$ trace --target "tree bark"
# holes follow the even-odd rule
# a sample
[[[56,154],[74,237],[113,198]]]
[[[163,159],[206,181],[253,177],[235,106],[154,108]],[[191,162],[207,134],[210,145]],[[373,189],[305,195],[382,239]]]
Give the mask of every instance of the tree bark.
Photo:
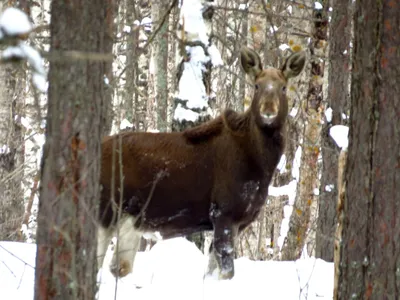
[[[10,66],[5,66],[0,69],[0,240],[16,241],[21,239],[20,230],[24,212],[24,201],[21,183],[23,179],[24,143],[23,127],[20,123],[22,112],[25,84],[25,72],[20,69],[15,69]]]
[[[335,3],[330,24],[329,55],[329,80],[327,100],[327,109],[332,110],[332,120],[324,119],[321,138],[322,165],[319,202],[318,201],[319,210],[317,222],[316,247],[316,257],[329,261],[333,261],[334,243],[334,236],[336,225],[336,205],[338,194],[338,187],[336,182],[338,167],[338,158],[340,150],[329,134],[330,128],[335,125],[346,124],[346,119],[343,118],[343,114],[348,115],[349,83],[350,47],[350,8],[351,2],[348,0],[335,1]]]
[[[327,21],[328,1],[324,0],[322,4],[323,8],[313,10],[314,25],[313,26],[313,41],[310,45],[311,60],[311,77],[308,90],[307,99],[307,108],[306,115],[307,119],[304,127],[302,153],[300,172],[300,180],[298,183],[297,193],[291,217],[286,241],[282,249],[282,260],[294,260],[299,258],[305,244],[307,235],[310,229],[312,210],[316,203],[317,197],[315,190],[318,186],[318,159],[320,148],[321,120],[321,112],[323,93],[324,61],[321,61],[319,57],[325,57],[328,19]]]
[[[46,141],[43,152],[38,223],[35,287],[35,299],[94,299],[96,291],[96,223],[99,192],[100,158],[102,129],[107,98],[107,89],[104,77],[111,63],[111,50],[108,42],[110,25],[113,19],[113,0],[100,0],[88,1],[77,0],[68,2],[62,1],[53,1],[51,8],[51,51],[84,51],[110,54],[110,61],[79,60],[60,60],[50,62],[47,126],[46,131]]]
[[[169,17],[167,17],[163,20],[164,15],[168,9],[169,3],[171,1],[159,0],[152,3],[152,13],[153,27],[161,27],[154,40],[152,57],[154,65],[154,92],[157,130],[165,133],[170,126],[167,122],[167,117],[169,93],[168,86],[168,39]]]
[[[399,225],[400,215],[400,155],[400,107],[399,103],[400,87],[398,83],[400,58],[399,46],[400,42],[399,28],[400,12],[399,2],[387,1],[358,0],[355,4],[354,25],[354,48],[351,99],[351,115],[347,166],[345,172],[346,187],[344,208],[343,239],[341,245],[339,299],[400,299],[400,229]]]

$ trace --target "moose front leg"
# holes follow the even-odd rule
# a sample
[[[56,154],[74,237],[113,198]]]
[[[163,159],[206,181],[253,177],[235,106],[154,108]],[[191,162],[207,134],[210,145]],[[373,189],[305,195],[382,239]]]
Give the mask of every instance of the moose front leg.
[[[219,216],[214,218],[214,230],[213,253],[210,254],[215,256],[214,257],[220,270],[219,279],[231,279],[234,275],[234,253],[235,239],[237,235],[237,226],[228,218],[221,216]]]

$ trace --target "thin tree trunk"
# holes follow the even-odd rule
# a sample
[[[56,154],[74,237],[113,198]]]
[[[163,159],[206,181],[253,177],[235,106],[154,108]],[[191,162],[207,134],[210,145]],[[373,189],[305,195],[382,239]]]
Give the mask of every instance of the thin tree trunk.
[[[20,228],[24,212],[24,204],[23,191],[21,185],[23,178],[24,138],[23,133],[23,128],[20,122],[22,113],[25,83],[25,72],[21,70],[15,70],[9,66],[0,68],[0,240],[6,240],[15,241],[20,239]]]
[[[154,40],[152,57],[154,65],[154,92],[157,130],[164,132],[170,127],[167,122],[168,101],[169,97],[168,82],[168,40],[169,16],[163,19],[164,15],[168,9],[169,1],[165,0],[159,0],[152,3],[152,12],[153,28],[161,26]]]
[[[319,210],[317,222],[316,247],[316,257],[329,261],[333,261],[334,243],[334,236],[336,225],[336,205],[338,194],[338,187],[336,183],[338,164],[339,149],[336,144],[330,136],[329,131],[332,126],[346,123],[342,115],[348,115],[347,107],[348,107],[349,90],[350,38],[350,6],[351,4],[349,0],[341,0],[335,2],[330,24],[329,79],[326,111],[329,111],[325,115],[332,119],[324,118],[324,123],[322,127],[322,145],[321,149],[322,155],[322,165],[319,203]]]
[[[343,210],[344,216],[340,263],[340,274],[338,299],[400,299],[400,227],[399,223],[400,217],[400,107],[399,103],[400,87],[398,81],[399,76],[400,54],[399,50],[400,38],[399,31],[400,7],[397,1],[385,1],[359,0],[355,2],[354,27],[354,43],[351,97],[351,117],[349,135],[349,144],[347,164],[345,175],[346,190]]]
[[[107,42],[113,11],[113,2],[109,0],[97,0],[93,1],[76,1],[72,2],[54,1],[51,7],[51,51],[86,51],[110,54],[110,58],[107,62],[95,61],[60,60],[51,62],[49,74],[49,91],[46,142],[43,153],[38,221],[37,248],[35,280],[35,299],[94,299],[96,292],[96,244],[97,210],[100,188],[99,184],[100,166],[100,147],[105,108],[107,97],[104,77],[111,63],[111,48]]]
[[[328,19],[327,21],[328,1],[323,2],[323,9],[313,9],[314,24],[313,31],[313,41],[310,45],[310,50],[312,58],[311,67],[311,77],[308,90],[307,101],[308,104],[306,114],[307,118],[304,128],[302,154],[300,170],[300,180],[298,183],[297,193],[290,221],[287,238],[282,250],[282,260],[294,260],[299,258],[302,252],[311,223],[312,207],[316,205],[317,197],[315,190],[318,186],[318,159],[320,148],[321,120],[322,94],[322,86],[324,74],[324,61],[320,61],[319,57],[325,57]]]

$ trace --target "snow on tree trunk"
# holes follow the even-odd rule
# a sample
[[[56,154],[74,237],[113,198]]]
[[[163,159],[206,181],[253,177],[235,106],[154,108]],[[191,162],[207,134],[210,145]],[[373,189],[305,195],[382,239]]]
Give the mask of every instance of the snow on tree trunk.
[[[210,43],[209,35],[211,30],[210,21],[206,21],[203,16],[210,17],[213,13],[203,14],[208,10],[212,10],[213,1],[208,1],[203,4],[200,0],[183,0],[181,8],[180,21],[180,40],[179,53],[182,58],[178,68],[178,89],[174,99],[174,112],[172,124],[173,131],[180,131],[186,128],[194,126],[209,120],[212,116],[212,102],[215,100],[211,90],[211,68],[222,64],[221,57],[216,47]]]
[[[100,150],[104,112],[107,100],[105,75],[112,58],[112,49],[107,42],[109,30],[113,23],[113,0],[94,0],[69,2],[61,1],[53,1],[51,8],[51,51],[68,51],[95,52],[109,55],[109,60],[105,62],[101,60],[52,60],[50,64],[46,142],[44,147],[41,174],[41,184],[38,220],[37,247],[35,279],[35,299],[95,299],[97,278],[96,247],[97,225],[96,221],[100,190],[99,182],[100,168]]]
[[[323,92],[324,62],[318,58],[325,56],[328,23],[327,18],[328,4],[327,0],[325,0],[319,5],[315,5],[313,11],[314,26],[313,27],[313,39],[310,44],[311,62],[311,76],[308,89],[307,100],[306,120],[303,133],[303,142],[300,172],[300,181],[298,182],[297,193],[290,220],[288,233],[282,249],[282,260],[294,260],[300,257],[309,234],[313,234],[315,227],[311,217],[316,215],[316,204],[319,192],[318,186],[318,180],[319,164],[318,159],[320,152],[321,120]],[[313,224],[313,228],[309,227]]]

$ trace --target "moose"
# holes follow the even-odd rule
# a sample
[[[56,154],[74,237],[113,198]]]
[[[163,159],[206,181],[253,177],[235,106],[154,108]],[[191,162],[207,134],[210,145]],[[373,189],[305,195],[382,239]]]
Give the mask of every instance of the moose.
[[[286,87],[289,79],[298,75],[305,65],[306,57],[304,52],[295,52],[287,58],[282,68],[263,68],[259,54],[245,46],[241,50],[241,64],[244,71],[251,79],[254,86],[254,93],[251,105],[244,113],[238,113],[230,109],[225,110],[219,117],[200,125],[180,132],[160,133],[138,132],[124,132],[111,136],[105,137],[102,143],[102,152],[100,181],[102,188],[100,201],[97,256],[100,268],[111,239],[118,232],[118,247],[114,253],[110,263],[110,270],[115,277],[123,277],[132,272],[135,256],[138,249],[140,239],[143,234],[158,234],[164,239],[192,234],[201,231],[213,231],[214,235],[208,273],[218,270],[219,279],[231,279],[234,275],[234,246],[236,237],[256,218],[266,200],[269,184],[285,147],[288,106]]]

